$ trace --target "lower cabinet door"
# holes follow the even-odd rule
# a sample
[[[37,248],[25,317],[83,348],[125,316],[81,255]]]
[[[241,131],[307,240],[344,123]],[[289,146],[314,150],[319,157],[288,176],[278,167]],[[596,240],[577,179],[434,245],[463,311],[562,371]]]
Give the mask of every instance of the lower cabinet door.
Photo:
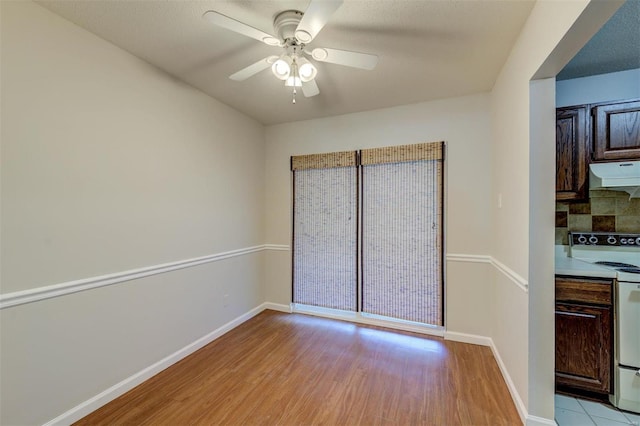
[[[556,377],[556,384],[565,385],[585,390],[603,393],[609,393],[611,385],[612,313],[610,307],[590,306],[556,303],[555,321],[556,343],[555,365]]]

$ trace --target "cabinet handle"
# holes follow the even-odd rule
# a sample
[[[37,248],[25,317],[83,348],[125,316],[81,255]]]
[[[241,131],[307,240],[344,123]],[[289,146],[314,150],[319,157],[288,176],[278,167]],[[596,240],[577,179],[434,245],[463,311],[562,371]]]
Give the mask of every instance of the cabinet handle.
[[[636,371],[635,375],[640,377],[640,369],[637,371]]]
[[[555,311],[556,314],[559,315],[575,316],[589,318],[596,318],[596,316],[591,314],[587,314],[570,312],[559,311]]]

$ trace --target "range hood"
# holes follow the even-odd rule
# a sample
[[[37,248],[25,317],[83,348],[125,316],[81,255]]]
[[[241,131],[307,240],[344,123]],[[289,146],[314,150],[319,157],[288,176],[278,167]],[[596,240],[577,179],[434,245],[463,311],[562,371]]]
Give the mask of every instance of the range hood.
[[[630,194],[630,198],[640,198],[640,161],[628,161],[624,162],[594,163],[590,165],[590,189],[602,189],[624,191]]]

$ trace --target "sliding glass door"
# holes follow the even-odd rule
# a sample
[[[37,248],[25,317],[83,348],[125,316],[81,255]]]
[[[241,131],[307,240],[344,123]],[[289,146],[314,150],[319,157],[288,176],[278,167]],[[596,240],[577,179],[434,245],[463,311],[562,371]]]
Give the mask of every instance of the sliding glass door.
[[[303,304],[335,309],[357,311],[357,219],[358,213],[356,152],[348,152],[296,157],[291,161],[294,177],[294,230],[293,253],[293,302]]]
[[[400,155],[400,162],[397,153],[407,147],[396,147],[363,151],[362,170],[362,299],[361,312],[434,325],[443,325],[442,216],[442,170],[441,151],[437,145],[433,151]]]
[[[292,157],[294,187],[293,303],[346,310],[439,326],[443,325],[443,142],[409,145],[349,152]]]

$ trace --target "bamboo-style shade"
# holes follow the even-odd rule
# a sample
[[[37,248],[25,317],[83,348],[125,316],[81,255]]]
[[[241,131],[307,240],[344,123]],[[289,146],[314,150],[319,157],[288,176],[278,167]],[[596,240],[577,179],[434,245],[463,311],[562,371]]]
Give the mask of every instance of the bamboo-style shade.
[[[311,169],[323,169],[345,167],[354,167],[357,165],[356,160],[356,151],[348,151],[344,152],[339,152],[293,156],[291,158],[291,171]]]
[[[357,167],[334,167],[326,169],[307,169],[294,171],[294,229],[293,252],[293,303],[336,309],[355,311],[357,306],[357,184]]]
[[[442,214],[442,161],[412,161],[375,164],[362,167],[362,312],[439,326],[443,326],[443,261],[442,238],[443,225]]]
[[[380,148],[365,149],[361,151],[361,164],[365,165],[395,163],[428,160],[442,160],[444,156],[443,152],[444,142],[431,142],[408,145],[395,146]]]
[[[293,303],[345,310],[359,310],[366,313],[439,326],[443,326],[443,201],[444,141],[354,151],[294,156],[290,158],[294,184]]]

